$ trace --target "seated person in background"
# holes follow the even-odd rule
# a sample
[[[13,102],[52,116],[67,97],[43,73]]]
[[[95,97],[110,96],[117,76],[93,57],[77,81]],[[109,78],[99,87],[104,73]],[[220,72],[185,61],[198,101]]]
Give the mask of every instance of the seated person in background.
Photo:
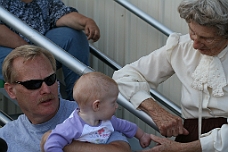
[[[176,33],[170,35],[165,46],[160,48],[132,63],[127,65],[120,70],[115,72],[113,76],[119,86],[120,92],[128,99],[132,102],[135,107],[143,110],[149,114],[157,125],[162,134],[168,136],[177,136],[176,141],[186,144],[173,143],[165,139],[159,140],[159,137],[155,137],[159,144],[156,148],[162,151],[190,151],[188,152],[204,151],[208,152],[215,151],[228,151],[228,127],[227,123],[228,113],[228,39],[228,0],[183,0],[179,5],[178,10],[181,18],[185,19],[189,28],[189,34],[183,35]],[[163,82],[174,74],[176,74],[182,84],[181,91],[182,95],[181,100],[182,115],[184,119],[184,129],[180,118],[173,116],[160,107],[150,95],[150,88],[156,88],[159,84]],[[184,130],[185,127],[188,131],[188,133]],[[168,126],[165,130],[163,126]]]
[[[52,130],[44,146],[44,152],[60,152],[66,145],[71,143],[74,140],[99,144],[105,144],[109,138],[109,137],[114,130],[121,132],[129,138],[135,137],[140,140],[140,145],[144,148],[149,146],[151,140],[150,135],[141,130],[137,125],[128,121],[118,118],[114,116],[116,109],[118,105],[116,101],[119,93],[118,87],[115,81],[111,78],[99,72],[91,72],[81,76],[77,81],[73,89],[73,96],[75,100],[78,104],[79,108],[72,113],[69,118],[62,123],[56,126],[55,130]]]
[[[87,65],[89,64],[89,47],[88,40],[98,41],[100,35],[99,28],[93,20],[82,15],[78,13],[76,9],[71,7],[67,7],[61,0],[0,0],[0,5],[27,24],[37,31],[41,34],[48,38],[67,52],[78,59],[78,60]],[[30,40],[14,30],[4,23],[5,22],[0,21],[0,63],[2,63],[5,57],[15,48],[22,45],[29,44],[33,44]],[[79,76],[68,68],[57,61],[57,69],[62,68],[64,79],[66,86],[67,100],[73,100],[72,93],[73,86],[75,81],[77,80]],[[1,72],[2,70],[0,67],[0,79],[4,79]]]
[[[4,87],[10,97],[18,102],[18,104],[24,114],[20,115],[17,120],[12,121],[4,125],[0,130],[0,137],[7,142],[8,148],[8,152],[41,152],[40,145],[41,139],[44,133],[55,128],[57,124],[59,124],[69,117],[72,112],[78,107],[76,102],[69,101],[58,97],[58,85],[56,79],[56,68],[55,59],[51,53],[40,47],[28,45],[18,47],[9,53],[9,55],[4,59],[2,70],[5,81]],[[106,144],[94,144],[75,141],[65,147],[63,151],[68,152],[76,151],[91,152],[97,151],[102,152],[131,152],[126,138],[120,132],[114,132],[111,136]]]

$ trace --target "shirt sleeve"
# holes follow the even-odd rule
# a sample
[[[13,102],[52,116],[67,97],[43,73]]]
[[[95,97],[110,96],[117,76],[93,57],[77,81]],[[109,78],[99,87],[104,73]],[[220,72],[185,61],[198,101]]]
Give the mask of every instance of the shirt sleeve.
[[[63,147],[72,142],[72,140],[79,138],[81,134],[82,129],[82,125],[80,125],[80,120],[74,115],[77,115],[77,111],[75,110],[70,117],[66,119],[63,123],[57,125],[55,129],[53,129],[51,133],[47,139],[44,146],[45,152],[62,152]],[[76,126],[78,127],[75,127]]]
[[[180,36],[180,34],[175,33],[170,35],[167,41],[166,45],[157,50],[153,51],[153,52],[146,56],[141,57],[140,59],[130,64],[125,65],[121,70],[115,71],[113,75],[113,79],[117,82],[119,89],[122,95],[129,100],[130,100],[134,107],[137,108],[145,99],[152,98],[150,94],[150,88],[157,88],[158,85],[163,82],[167,79],[174,74],[174,71],[171,64],[171,57],[172,51],[178,44]]]
[[[201,146],[202,148],[202,152],[214,151],[223,152],[227,152],[228,146],[228,137],[227,139],[228,131],[228,124],[224,124],[221,128],[218,128],[214,129],[211,131],[202,135],[200,139]]]
[[[122,133],[129,138],[130,138],[134,137],[138,128],[137,125],[129,121],[122,119],[120,119],[115,116],[114,115],[111,119],[111,122],[115,131],[118,131]]]
[[[61,0],[52,0],[52,3],[50,3],[50,18],[52,24],[51,27],[54,27],[56,24],[57,20],[61,18],[63,16],[72,12],[78,12],[76,8],[75,10],[75,8],[66,6]]]

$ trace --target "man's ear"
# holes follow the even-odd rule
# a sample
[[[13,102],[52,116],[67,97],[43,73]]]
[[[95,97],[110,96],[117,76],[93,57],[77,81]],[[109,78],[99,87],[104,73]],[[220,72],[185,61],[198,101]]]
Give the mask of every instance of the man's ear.
[[[95,100],[92,105],[92,107],[95,112],[98,111],[99,111],[100,101],[101,100]]]
[[[12,99],[16,99],[16,97],[13,85],[9,83],[5,83],[4,86],[4,88],[8,94]]]

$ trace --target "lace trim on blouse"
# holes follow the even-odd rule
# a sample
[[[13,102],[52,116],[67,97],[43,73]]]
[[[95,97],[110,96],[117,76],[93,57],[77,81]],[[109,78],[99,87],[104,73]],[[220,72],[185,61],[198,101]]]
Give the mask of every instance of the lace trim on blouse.
[[[215,57],[211,56],[203,55],[203,56],[199,64],[195,70],[192,75],[193,79],[194,79],[192,83],[192,87],[198,90],[202,91],[203,89],[203,84],[207,84],[212,90],[212,95],[215,97],[220,97],[224,95],[223,87],[227,85],[226,78],[220,59],[216,56]]]

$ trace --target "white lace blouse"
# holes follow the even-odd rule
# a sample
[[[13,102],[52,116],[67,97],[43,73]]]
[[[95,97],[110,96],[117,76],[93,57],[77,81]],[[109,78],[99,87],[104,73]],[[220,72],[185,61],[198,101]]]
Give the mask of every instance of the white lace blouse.
[[[228,118],[228,88],[227,84],[228,80],[228,46],[217,56],[213,57],[203,55],[192,47],[193,43],[188,34],[180,36],[182,35],[175,33],[170,35],[165,46],[159,49],[154,51],[148,55],[140,58],[139,60],[125,66],[121,70],[114,72],[113,79],[118,83],[120,91],[125,97],[131,101],[135,108],[139,106],[141,102],[148,98],[152,98],[149,92],[150,87],[155,88],[161,83],[167,79],[175,73],[181,82],[182,84],[181,95],[182,93],[181,102],[182,114],[184,118],[196,118],[201,117],[205,118],[218,117],[223,117]],[[208,148],[211,146],[215,145],[215,140],[221,141],[213,138],[208,140],[211,142],[210,146],[202,145],[203,149]],[[228,126],[226,130],[228,135]],[[226,143],[228,147],[228,138]],[[219,131],[213,130],[217,133]]]

